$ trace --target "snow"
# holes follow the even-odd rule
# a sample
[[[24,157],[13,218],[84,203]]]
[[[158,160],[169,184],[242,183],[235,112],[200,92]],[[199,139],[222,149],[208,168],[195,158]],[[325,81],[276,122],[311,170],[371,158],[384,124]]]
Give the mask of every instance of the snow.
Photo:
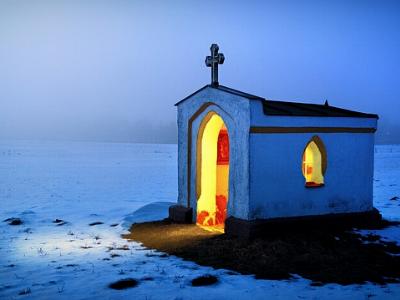
[[[164,219],[168,217],[168,210],[170,206],[176,204],[176,202],[155,202],[146,205],[138,209],[132,213],[124,217],[122,225],[125,229],[129,229],[132,224],[136,223],[154,221],[160,220]]]
[[[390,145],[386,146],[379,146],[375,147],[375,161],[374,184],[374,205],[383,215],[387,219],[396,221],[400,221],[400,150],[400,145]],[[397,196],[399,199],[395,200],[389,200]]]
[[[145,249],[139,244],[122,239],[120,234],[128,228],[130,223],[165,218],[170,202],[175,202],[177,197],[177,145],[157,145],[110,143],[0,141],[0,299],[212,299],[296,299],[362,299],[372,297],[376,299],[399,299],[400,284],[391,284],[384,286],[370,284],[343,286],[331,284],[320,287],[311,286],[308,280],[298,277],[288,281],[258,280],[249,275],[236,275],[226,270],[205,267],[151,250]],[[400,200],[389,200],[400,195],[400,145],[376,147],[374,193],[375,205],[387,219],[400,220]],[[219,277],[219,284],[207,287],[191,287],[190,280],[205,273]],[[134,278],[140,281],[137,287],[119,291],[108,288],[109,284],[123,278]],[[400,228],[392,227],[387,229],[373,232],[391,240],[400,241]],[[22,218],[24,224],[12,227],[2,220],[12,217]],[[53,223],[58,218],[67,223]],[[103,224],[88,226],[94,222],[102,222]]]

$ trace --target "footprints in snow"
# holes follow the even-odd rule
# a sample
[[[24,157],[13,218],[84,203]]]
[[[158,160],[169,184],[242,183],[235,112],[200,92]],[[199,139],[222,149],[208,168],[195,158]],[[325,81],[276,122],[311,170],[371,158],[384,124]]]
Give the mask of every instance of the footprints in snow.
[[[15,217],[11,217],[6,219],[2,222],[5,222],[12,226],[16,226],[24,224],[23,220],[20,218]],[[51,222],[57,225],[55,226],[62,226],[67,224],[70,223],[66,221],[61,219],[56,218],[56,219]],[[91,223],[87,224],[90,226],[95,226],[104,224],[104,222],[100,221],[96,221]],[[110,224],[110,227],[115,227],[119,225],[118,223],[117,223]]]

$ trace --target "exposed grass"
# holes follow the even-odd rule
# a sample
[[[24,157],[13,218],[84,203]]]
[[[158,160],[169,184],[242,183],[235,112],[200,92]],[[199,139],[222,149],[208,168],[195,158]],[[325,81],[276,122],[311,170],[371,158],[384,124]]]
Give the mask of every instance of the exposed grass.
[[[93,222],[89,224],[89,226],[93,226],[100,225],[104,224],[104,223],[100,221],[95,221],[97,222]]]
[[[288,279],[293,274],[298,274],[303,277],[312,280],[316,284],[335,283],[344,284],[363,283],[367,281],[383,284],[390,282],[399,282],[400,276],[400,257],[392,255],[400,253],[400,247],[394,242],[381,241],[379,236],[362,236],[343,226],[339,228],[324,228],[317,226],[305,229],[299,228],[288,231],[282,231],[276,230],[260,238],[249,241],[232,238],[222,234],[206,231],[193,224],[173,224],[167,221],[160,221],[137,224],[133,225],[130,234],[123,237],[141,242],[144,246],[155,249],[190,260],[202,265],[233,270],[245,274],[255,274],[257,278],[272,279]],[[383,221],[376,224],[369,224],[368,229],[379,229],[393,224]]]
[[[216,284],[218,282],[218,278],[212,275],[203,275],[205,276],[200,276],[196,278],[194,278],[191,282],[193,287],[194,286],[196,287],[201,286],[207,286]]]
[[[23,223],[23,221],[19,218],[9,218],[3,221],[6,222],[10,225],[14,225],[12,226],[18,225],[22,225]]]
[[[124,279],[123,279],[110,284],[109,287],[113,289],[120,290],[136,287],[139,283],[136,279],[128,278]]]

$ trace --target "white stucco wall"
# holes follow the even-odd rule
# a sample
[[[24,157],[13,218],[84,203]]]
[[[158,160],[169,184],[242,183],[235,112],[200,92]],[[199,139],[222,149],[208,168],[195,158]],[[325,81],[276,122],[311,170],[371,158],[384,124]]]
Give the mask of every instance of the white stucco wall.
[[[250,138],[250,210],[249,219],[287,217],[336,213],[359,212],[371,210],[373,206],[373,169],[374,133],[301,133],[261,134],[251,133]],[[327,167],[325,175],[325,186],[314,188],[306,188],[304,177],[302,173],[302,154],[307,144],[314,135],[318,135],[322,140],[326,148],[327,156]],[[308,126],[359,127],[354,124],[367,124],[376,126],[376,120],[347,118],[330,118],[308,117],[307,123],[303,117],[290,117],[290,122],[286,122],[286,117],[263,117],[267,119],[272,118],[276,120],[255,120],[257,125],[282,126]]]
[[[251,100],[219,90],[208,87],[178,105],[178,203],[187,207],[188,203],[187,159],[188,155],[188,120],[207,103],[213,103],[200,113],[192,123],[190,195],[190,205],[193,209],[195,219],[197,206],[196,183],[196,148],[198,131],[202,120],[210,111],[214,111],[222,117],[228,129],[230,141],[230,161],[228,215],[243,219],[271,218],[367,211],[372,209],[373,187],[373,167],[374,133],[283,133],[279,134],[249,133],[250,126],[309,127],[355,127],[376,128],[377,120],[372,118],[267,116],[263,114],[262,103],[257,100]],[[325,175],[325,186],[316,188],[306,188],[301,168],[303,150],[314,135],[318,135],[325,145],[327,154],[327,169]]]
[[[250,104],[248,99],[218,90],[211,88],[206,88],[178,105],[178,203],[187,207],[188,195],[187,180],[188,126],[189,119],[206,103],[209,102],[215,103],[206,108],[192,123],[191,171],[190,194],[190,207],[193,207],[195,218],[197,205],[196,184],[196,147],[198,130],[201,122],[206,115],[212,110],[222,117],[227,127],[230,141],[230,163],[229,186],[228,215],[244,219],[248,219],[249,213],[249,138],[250,116]]]

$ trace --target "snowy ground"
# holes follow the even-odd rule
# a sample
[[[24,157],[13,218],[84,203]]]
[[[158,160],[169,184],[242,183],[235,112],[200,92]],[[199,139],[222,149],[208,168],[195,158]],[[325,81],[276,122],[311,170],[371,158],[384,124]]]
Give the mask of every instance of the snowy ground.
[[[145,208],[132,215],[132,212],[151,202],[172,202],[176,200],[177,184],[176,145],[161,145],[82,143],[3,141],[0,145],[0,299],[209,299],[239,299],[243,298],[260,299],[324,299],[400,299],[400,283],[383,286],[370,284],[343,286],[331,284],[320,287],[311,287],[309,281],[298,277],[288,281],[257,280],[250,276],[235,275],[224,270],[216,270],[172,257],[165,257],[156,252],[143,249],[138,243],[128,243],[119,236],[132,220],[145,220],[159,215],[160,208],[165,214],[168,204],[159,203],[150,208]],[[375,156],[374,202],[376,206],[387,219],[400,220],[400,199],[389,200],[396,196],[400,197],[400,145],[392,146],[377,146]],[[190,280],[204,274],[215,274],[221,282],[211,287],[191,287]],[[122,278],[134,278],[140,281],[137,287],[120,291],[108,288],[109,284]],[[400,228],[391,228],[374,232],[392,240],[400,241]],[[11,226],[2,221],[11,217],[19,217],[25,222],[19,226]],[[66,223],[53,223],[58,218]],[[102,222],[103,224],[88,226],[94,222]]]

